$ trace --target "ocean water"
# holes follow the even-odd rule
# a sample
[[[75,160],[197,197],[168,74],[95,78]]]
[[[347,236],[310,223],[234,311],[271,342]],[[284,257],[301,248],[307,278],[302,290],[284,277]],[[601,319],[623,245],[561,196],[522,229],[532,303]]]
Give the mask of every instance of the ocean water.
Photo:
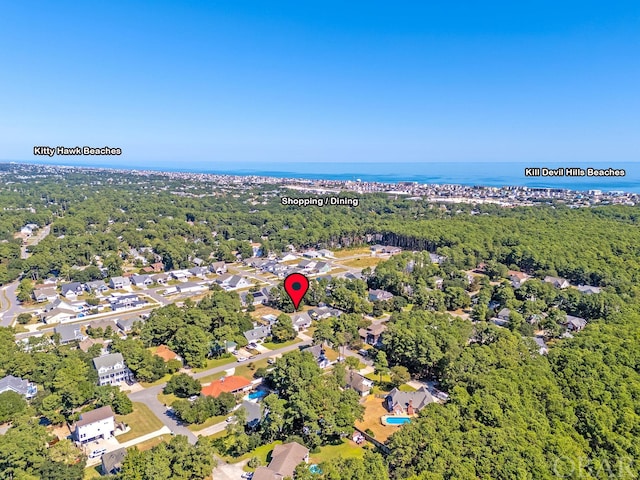
[[[322,164],[314,163],[263,165],[251,167],[239,165],[228,167],[222,164],[216,168],[198,169],[202,171],[243,175],[256,175],[283,178],[290,177],[312,179],[359,180],[366,182],[373,181],[389,183],[408,182],[415,182],[427,184],[451,184],[491,186],[496,187],[513,186],[543,187],[582,190],[624,191],[640,193],[640,163],[621,162],[617,163],[546,163],[534,164],[497,162],[493,163],[477,162],[468,162],[442,163],[359,163]],[[561,167],[568,168],[623,169],[627,174],[623,177],[527,177],[524,170],[529,167],[534,167],[556,169]]]
[[[472,186],[520,186],[554,188],[578,190],[622,191],[640,193],[640,162],[586,162],[582,163],[538,162],[534,163],[502,162],[469,162],[377,163],[261,162],[228,162],[194,163],[190,165],[188,161],[175,162],[172,166],[148,163],[137,165],[124,165],[88,162],[68,158],[63,162],[27,162],[34,163],[111,168],[123,168],[137,170],[175,171],[240,175],[251,175],[284,178],[320,179],[394,183],[403,182],[415,182],[427,184],[458,184]],[[625,177],[527,177],[524,172],[526,167],[569,168],[625,169],[626,173]],[[186,165],[183,167],[175,167],[176,164]]]

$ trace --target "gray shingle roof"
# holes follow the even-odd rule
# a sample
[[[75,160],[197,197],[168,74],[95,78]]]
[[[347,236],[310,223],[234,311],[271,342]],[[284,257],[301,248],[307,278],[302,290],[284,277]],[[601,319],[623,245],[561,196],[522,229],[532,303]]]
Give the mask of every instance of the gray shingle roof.
[[[270,328],[265,326],[261,326],[248,331],[244,332],[245,337],[249,342],[263,339],[267,337],[271,334]]]
[[[10,375],[0,379],[0,393],[11,390],[24,396],[27,396],[31,394],[34,387],[29,381]]]
[[[93,361],[96,370],[99,370],[101,368],[112,368],[115,364],[120,363],[124,364],[124,360],[121,353],[113,353],[94,358]]]

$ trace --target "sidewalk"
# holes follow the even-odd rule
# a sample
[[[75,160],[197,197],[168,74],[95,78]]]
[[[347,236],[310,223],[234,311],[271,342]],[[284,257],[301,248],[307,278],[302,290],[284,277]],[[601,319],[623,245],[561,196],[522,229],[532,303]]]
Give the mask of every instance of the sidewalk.
[[[193,432],[197,436],[210,436],[225,430],[225,428],[229,424],[225,421],[212,425],[201,430]]]
[[[120,444],[118,448],[128,448],[158,436],[165,435],[171,435],[171,430],[167,426],[163,426],[162,428],[154,432],[141,436]]]

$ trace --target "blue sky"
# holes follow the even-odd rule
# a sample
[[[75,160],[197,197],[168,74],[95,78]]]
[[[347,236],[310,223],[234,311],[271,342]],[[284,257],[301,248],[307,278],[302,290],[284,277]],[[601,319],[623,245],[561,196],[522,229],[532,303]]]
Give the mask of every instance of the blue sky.
[[[97,2],[2,2],[0,9],[0,159],[35,161],[33,145],[82,145],[122,147],[123,157],[92,160],[112,164],[189,167],[246,162],[437,162],[445,161],[574,162],[637,161],[640,147],[640,2],[586,1],[488,2],[230,1],[131,1]]]

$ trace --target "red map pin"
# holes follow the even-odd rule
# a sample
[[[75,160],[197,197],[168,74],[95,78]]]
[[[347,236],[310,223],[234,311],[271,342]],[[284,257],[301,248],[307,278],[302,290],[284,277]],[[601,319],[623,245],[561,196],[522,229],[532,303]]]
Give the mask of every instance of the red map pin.
[[[309,280],[303,274],[297,273],[293,273],[286,277],[284,281],[284,286],[285,290],[291,299],[296,310],[297,310],[300,303],[309,288]]]

